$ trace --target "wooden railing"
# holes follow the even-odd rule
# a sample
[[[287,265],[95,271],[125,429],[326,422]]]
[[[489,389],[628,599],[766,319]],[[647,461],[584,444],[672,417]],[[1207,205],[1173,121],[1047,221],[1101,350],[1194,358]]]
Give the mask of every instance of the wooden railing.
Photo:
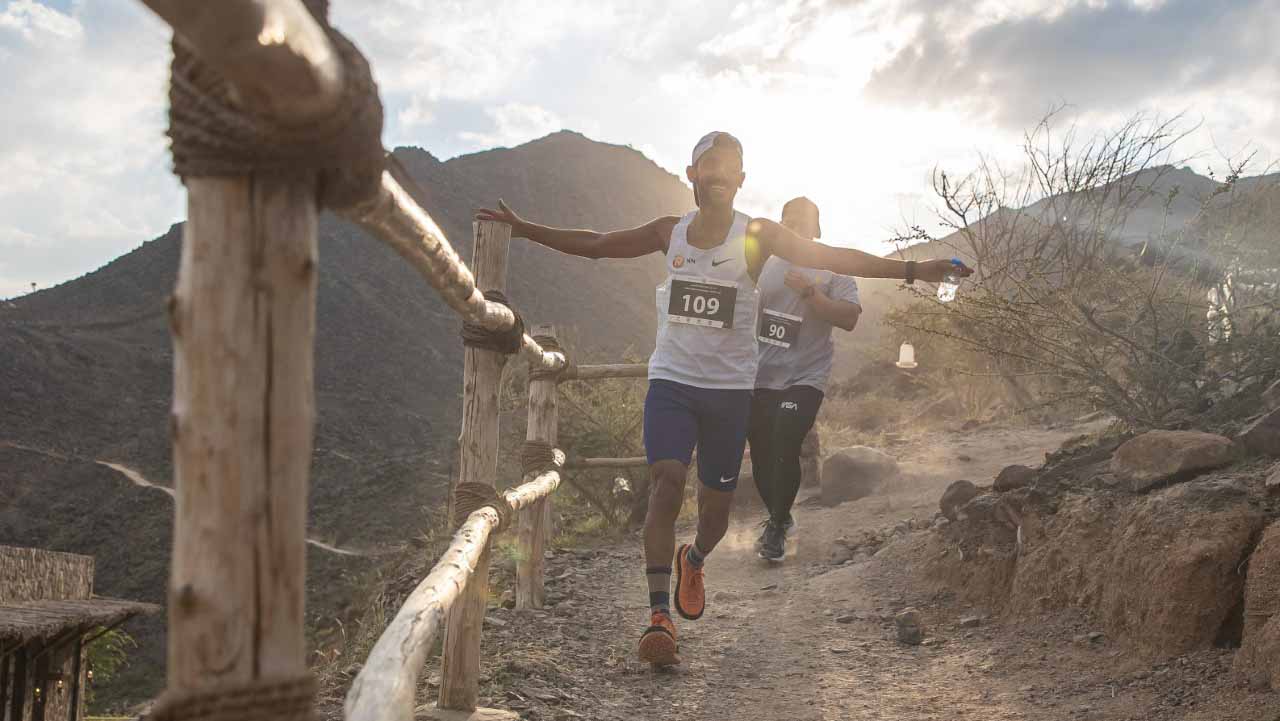
[[[301,716],[312,702],[305,649],[304,609],[307,503],[315,403],[313,383],[318,204],[324,175],[318,171],[285,174],[253,171],[184,177],[189,201],[177,287],[169,303],[175,372],[172,417],[176,505],[169,601],[167,689],[155,708],[158,719],[232,717],[261,697],[279,716]],[[569,365],[551,326],[536,326],[514,340],[530,371],[525,473],[521,484],[499,493],[492,488],[497,475],[500,379],[510,356],[483,343],[465,347],[459,476],[452,502],[457,529],[447,550],[404,602],[373,648],[346,697],[345,716],[354,721],[408,721],[424,710],[416,707],[417,678],[438,635],[445,633],[439,709],[474,712],[478,696],[481,631],[486,606],[490,542],[494,534],[514,523],[518,538],[516,606],[535,609],[543,606],[543,549],[550,530],[550,502],[564,469],[643,467],[644,457],[567,459],[557,450],[557,383],[647,376],[643,364]],[[327,118],[342,102],[347,72],[323,22],[306,7],[324,7],[323,0],[142,0],[174,28],[175,40],[229,85],[228,102],[285,127],[309,127]],[[397,251],[465,321],[491,332],[515,334],[517,315],[506,304],[486,299],[482,290],[505,290],[510,227],[494,223],[475,223],[474,276],[436,224],[388,171],[357,201],[333,209]]]
[[[306,512],[314,418],[313,357],[320,171],[289,174],[248,171],[184,177],[189,202],[178,282],[169,306],[176,359],[172,424],[177,502],[170,586],[168,686],[154,713],[159,718],[181,718],[239,707],[258,698],[309,704],[304,626]],[[478,697],[480,635],[486,600],[490,538],[508,522],[517,525],[520,556],[516,604],[537,609],[543,602],[542,562],[551,494],[557,489],[565,459],[554,447],[557,433],[556,382],[567,365],[551,327],[542,326],[520,336],[518,354],[530,364],[528,446],[551,451],[513,488],[484,498],[459,523],[448,550],[405,601],[374,647],[349,693],[344,709],[349,719],[414,719],[417,676],[442,627],[445,635],[440,708],[473,711]],[[145,0],[175,31],[175,42],[196,55],[207,70],[227,82],[229,103],[288,128],[318,123],[340,106],[347,71],[324,24],[301,0]],[[475,224],[474,276],[435,223],[388,171],[373,190],[338,212],[399,252],[465,321],[497,334],[514,328],[518,318],[509,306],[485,298],[482,290],[505,290],[510,227],[492,223]],[[507,354],[479,346],[465,348],[463,421],[457,504],[465,487],[471,499],[497,478],[498,392]]]

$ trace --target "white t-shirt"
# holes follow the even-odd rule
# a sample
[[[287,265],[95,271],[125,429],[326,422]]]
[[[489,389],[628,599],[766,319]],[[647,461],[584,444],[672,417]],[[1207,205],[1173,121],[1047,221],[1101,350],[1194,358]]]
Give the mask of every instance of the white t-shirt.
[[[797,385],[811,386],[825,392],[833,364],[834,350],[831,324],[815,316],[804,299],[784,283],[786,273],[794,268],[816,281],[815,288],[833,300],[859,304],[858,288],[854,278],[829,272],[799,267],[780,257],[772,256],[766,262],[758,281],[760,321],[757,330],[759,358],[755,387],[778,390]]]

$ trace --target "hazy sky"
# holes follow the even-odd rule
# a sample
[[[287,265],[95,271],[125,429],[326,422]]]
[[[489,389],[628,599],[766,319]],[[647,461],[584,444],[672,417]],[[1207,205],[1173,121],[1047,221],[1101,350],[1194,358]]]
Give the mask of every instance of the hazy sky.
[[[748,179],[739,205],[748,212],[776,216],[784,199],[804,193],[820,203],[826,241],[884,252],[893,228],[930,219],[929,172],[936,166],[961,171],[972,167],[977,151],[1011,158],[1023,130],[1058,103],[1086,130],[1111,127],[1133,112],[1179,113],[1200,128],[1178,149],[1198,171],[1223,168],[1222,156],[1255,149],[1259,171],[1280,155],[1280,0],[829,0],[825,1],[515,0],[332,0],[334,21],[370,56],[387,110],[385,145],[419,145],[441,158],[523,142],[565,127],[602,141],[632,145],[681,176],[693,142],[708,129],[731,130],[744,141]],[[166,28],[135,0],[0,0],[0,298],[75,278],[159,234],[184,215],[182,190],[169,173],[164,134],[168,39]]]

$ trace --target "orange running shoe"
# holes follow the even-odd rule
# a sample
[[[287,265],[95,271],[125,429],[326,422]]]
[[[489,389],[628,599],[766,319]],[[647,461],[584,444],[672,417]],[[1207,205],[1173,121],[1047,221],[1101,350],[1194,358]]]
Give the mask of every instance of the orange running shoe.
[[[681,660],[678,654],[678,647],[674,624],[669,614],[659,611],[654,611],[651,617],[651,624],[642,635],[639,645],[639,657],[641,661],[658,666],[667,666],[680,664]]]
[[[691,544],[681,544],[677,550],[675,562],[676,575],[675,596],[675,608],[682,617],[689,620],[697,620],[702,616],[705,609],[705,592],[704,571],[703,567],[696,567],[688,561],[687,554]]]

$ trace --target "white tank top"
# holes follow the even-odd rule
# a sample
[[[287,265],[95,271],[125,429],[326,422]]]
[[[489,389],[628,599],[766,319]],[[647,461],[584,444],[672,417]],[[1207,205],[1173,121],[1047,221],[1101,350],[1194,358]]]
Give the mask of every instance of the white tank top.
[[[666,257],[668,277],[655,291],[658,317],[656,346],[649,362],[648,377],[709,389],[754,389],[758,354],[755,333],[757,294],[755,282],[748,273],[745,244],[748,216],[738,212],[724,242],[712,248],[702,249],[689,245],[686,233],[696,214],[696,210],[682,218],[672,230]]]

